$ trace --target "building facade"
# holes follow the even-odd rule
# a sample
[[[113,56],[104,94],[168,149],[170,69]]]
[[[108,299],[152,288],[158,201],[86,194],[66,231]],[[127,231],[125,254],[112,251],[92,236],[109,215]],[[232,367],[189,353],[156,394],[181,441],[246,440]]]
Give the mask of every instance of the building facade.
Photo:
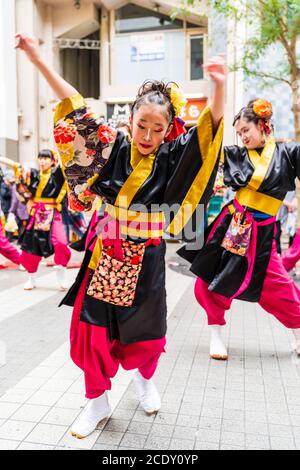
[[[2,154],[26,164],[35,164],[37,152],[41,149],[53,146],[52,129],[52,115],[56,100],[46,83],[22,53],[14,49],[14,36],[16,31],[24,31],[38,38],[44,58],[85,96],[89,105],[99,114],[115,121],[127,119],[138,88],[145,79],[162,79],[176,82],[182,87],[188,102],[183,118],[189,126],[194,124],[211,95],[211,86],[201,66],[211,53],[225,52],[230,41],[230,33],[223,19],[209,10],[205,3],[187,18],[178,16],[173,22],[169,17],[178,2],[173,0],[155,1],[151,0],[137,1],[111,0],[1,0],[0,7],[1,34],[0,39],[0,57],[1,73],[6,75],[0,86],[1,107],[5,112],[0,123],[0,148]],[[242,95],[236,84],[238,80],[237,74],[231,73],[227,85],[226,110],[226,138],[230,143],[234,137],[230,123],[235,110],[242,101]],[[227,50],[227,57],[230,63],[231,51]]]

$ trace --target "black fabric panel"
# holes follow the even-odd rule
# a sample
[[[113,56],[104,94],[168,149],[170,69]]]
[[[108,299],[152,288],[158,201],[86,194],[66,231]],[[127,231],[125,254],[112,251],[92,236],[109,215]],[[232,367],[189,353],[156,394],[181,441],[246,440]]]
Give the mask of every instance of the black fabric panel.
[[[166,302],[165,279],[165,243],[163,240],[160,245],[156,247],[152,245],[146,247],[142,268],[137,285],[136,296],[132,307],[119,307],[96,299],[86,294],[83,304],[80,319],[84,322],[108,328],[110,340],[118,339],[124,344],[131,344],[139,341],[159,339],[165,336],[166,332],[166,317],[167,311]],[[93,276],[91,272],[89,280]],[[78,281],[77,288],[79,288]]]

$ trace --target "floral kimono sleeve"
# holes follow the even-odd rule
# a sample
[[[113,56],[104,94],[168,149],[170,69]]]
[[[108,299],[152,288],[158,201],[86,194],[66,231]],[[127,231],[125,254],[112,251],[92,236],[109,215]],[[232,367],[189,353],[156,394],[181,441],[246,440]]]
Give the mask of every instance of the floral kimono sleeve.
[[[91,192],[90,187],[94,183],[110,155],[116,139],[117,131],[111,127],[105,124],[103,119],[98,117],[92,112],[88,111],[84,100],[81,95],[77,94],[61,101],[57,106],[55,110],[54,121],[54,137],[59,154],[63,170],[67,181],[68,189],[68,196],[70,208],[77,211],[90,210],[94,199],[97,196]]]

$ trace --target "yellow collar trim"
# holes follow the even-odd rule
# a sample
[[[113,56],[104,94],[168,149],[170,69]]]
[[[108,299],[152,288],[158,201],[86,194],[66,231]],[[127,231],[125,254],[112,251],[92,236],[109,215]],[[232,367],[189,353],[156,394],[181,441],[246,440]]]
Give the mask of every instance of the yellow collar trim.
[[[119,192],[115,202],[115,206],[124,208],[128,209],[134,197],[138,191],[145,182],[150,175],[152,171],[154,162],[157,154],[150,154],[146,156],[142,156],[138,151],[136,146],[133,141],[131,144],[131,154],[130,161],[133,168],[132,172],[127,179]]]
[[[39,176],[40,174],[40,180],[38,184],[35,196],[35,198],[41,198],[42,196],[42,194],[50,178],[52,173],[52,169],[50,169],[45,172],[40,171]]]
[[[248,154],[253,165],[255,169],[251,178],[247,186],[250,190],[258,190],[264,180],[273,157],[276,147],[275,141],[273,139],[269,139],[266,144],[261,155],[255,150],[248,150]]]

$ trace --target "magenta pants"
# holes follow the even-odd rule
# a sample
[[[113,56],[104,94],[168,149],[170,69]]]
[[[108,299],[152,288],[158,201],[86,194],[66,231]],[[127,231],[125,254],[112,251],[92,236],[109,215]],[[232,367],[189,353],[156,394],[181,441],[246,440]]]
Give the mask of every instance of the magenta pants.
[[[71,357],[74,363],[83,370],[85,379],[86,397],[90,399],[95,398],[103,394],[107,390],[111,389],[111,378],[115,376],[118,370],[120,363],[125,370],[138,369],[144,378],[149,379],[153,376],[157,366],[159,358],[164,349],[166,342],[165,338],[155,340],[143,341],[132,344],[123,344],[117,340],[110,342],[108,336],[108,331],[105,327],[101,327],[93,325],[80,321],[80,314],[86,289],[89,271],[88,270],[78,292],[73,311],[71,323],[70,334]]]
[[[54,261],[56,265],[60,265],[66,267],[69,261],[71,256],[71,252],[68,246],[67,238],[64,227],[62,221],[61,214],[55,210],[54,214],[54,218],[52,226],[51,241],[53,245],[54,251]],[[29,252],[21,251],[21,263],[26,269],[29,273],[35,273],[38,269],[39,264],[42,258],[42,257],[28,253]]]
[[[282,259],[283,264],[286,270],[289,271],[294,268],[296,264],[300,257],[300,229],[298,229],[297,233],[294,239],[292,244],[287,251],[283,254]]]
[[[300,292],[293,280],[288,275],[276,250],[276,245],[274,241],[273,243],[270,260],[268,266],[259,302],[260,306],[269,313],[275,316],[282,324],[288,328],[300,328]],[[195,284],[195,295],[198,302],[204,309],[207,313],[209,325],[225,325],[225,311],[229,309],[233,300],[222,295],[212,292],[208,290],[208,284],[198,277]]]
[[[15,248],[13,244],[8,241],[3,232],[3,230],[1,222],[0,223],[0,254],[7,258],[8,259],[12,262],[19,265],[21,263],[20,259],[20,255],[19,251]]]

